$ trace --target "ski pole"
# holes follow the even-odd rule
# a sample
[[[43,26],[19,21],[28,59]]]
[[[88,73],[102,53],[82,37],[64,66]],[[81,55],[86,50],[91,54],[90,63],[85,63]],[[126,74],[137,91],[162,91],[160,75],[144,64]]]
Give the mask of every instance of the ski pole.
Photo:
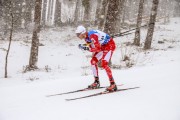
[[[138,28],[135,28],[124,32],[112,35],[110,36],[117,37],[126,35],[128,35],[124,33],[128,33],[137,29]],[[149,24],[145,24],[145,25],[139,27],[144,27],[148,25]]]

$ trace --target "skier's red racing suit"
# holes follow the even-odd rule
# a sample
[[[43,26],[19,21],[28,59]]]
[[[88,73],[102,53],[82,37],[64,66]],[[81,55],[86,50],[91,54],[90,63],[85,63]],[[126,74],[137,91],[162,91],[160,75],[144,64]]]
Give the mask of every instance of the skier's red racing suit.
[[[87,37],[85,39],[86,43],[89,44],[90,50],[88,51],[93,52],[93,56],[92,57],[91,62],[93,73],[95,77],[98,77],[98,69],[97,64],[99,60],[101,60],[101,64],[102,68],[104,68],[109,78],[110,79],[114,78],[112,77],[112,73],[110,67],[108,65],[109,62],[116,47],[115,44],[114,40],[107,34],[101,31],[97,30],[92,30],[88,32],[87,33]]]

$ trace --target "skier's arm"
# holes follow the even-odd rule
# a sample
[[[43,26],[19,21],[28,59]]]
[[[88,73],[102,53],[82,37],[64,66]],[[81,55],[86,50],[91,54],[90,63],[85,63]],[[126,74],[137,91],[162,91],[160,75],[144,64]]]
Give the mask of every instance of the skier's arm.
[[[94,34],[93,33],[90,37],[90,38],[92,42],[90,48],[90,50],[88,51],[93,52],[97,52],[101,51],[101,46],[98,40],[98,36]]]

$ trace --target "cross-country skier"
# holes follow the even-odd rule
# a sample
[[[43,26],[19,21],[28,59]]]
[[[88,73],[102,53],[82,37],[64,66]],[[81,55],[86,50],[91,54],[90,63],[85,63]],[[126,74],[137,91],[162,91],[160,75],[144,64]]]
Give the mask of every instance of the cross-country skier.
[[[86,43],[87,44],[79,44],[79,46],[78,47],[83,50],[87,50],[88,51],[93,52],[92,58],[90,62],[91,62],[92,69],[95,81],[90,86],[89,84],[88,88],[95,89],[99,87],[100,87],[99,77],[98,72],[98,68],[97,64],[100,59],[101,61],[101,65],[103,69],[105,69],[106,72],[110,82],[110,86],[105,89],[108,91],[116,91],[117,89],[117,87],[115,83],[114,78],[113,78],[111,69],[108,64],[116,47],[115,44],[114,40],[107,34],[103,32],[98,30],[94,30],[86,31],[85,27],[81,26],[78,26],[75,32],[76,32],[77,37],[81,39],[81,40],[84,39]]]

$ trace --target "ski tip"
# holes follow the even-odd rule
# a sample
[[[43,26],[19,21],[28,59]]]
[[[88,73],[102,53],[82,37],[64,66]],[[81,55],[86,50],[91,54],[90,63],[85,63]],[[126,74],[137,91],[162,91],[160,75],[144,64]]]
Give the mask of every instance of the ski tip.
[[[44,97],[51,97],[53,95],[47,95]]]
[[[123,90],[134,89],[141,88],[139,87],[131,87],[129,88],[121,89],[119,90]]]
[[[67,100],[67,102],[75,100],[76,99],[65,99],[66,102]]]
[[[134,88],[141,88],[139,87],[131,87]]]

